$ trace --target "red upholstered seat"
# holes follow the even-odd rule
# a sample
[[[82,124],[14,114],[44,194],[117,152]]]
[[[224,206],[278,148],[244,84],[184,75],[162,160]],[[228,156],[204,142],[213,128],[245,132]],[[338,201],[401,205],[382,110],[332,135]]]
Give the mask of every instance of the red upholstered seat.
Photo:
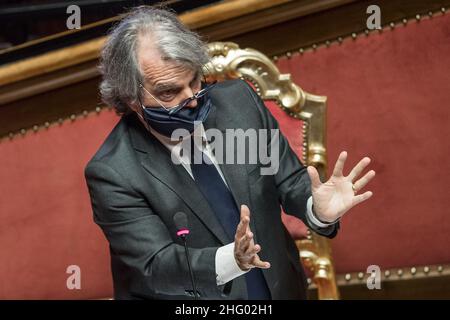
[[[300,159],[302,159],[302,147],[303,143],[302,126],[302,121],[290,116],[285,112],[273,101],[265,101],[265,104],[272,114],[278,121],[281,131],[288,141],[291,147]],[[300,219],[283,213],[282,216],[283,221],[289,232],[294,239],[301,239],[306,238],[307,228]]]

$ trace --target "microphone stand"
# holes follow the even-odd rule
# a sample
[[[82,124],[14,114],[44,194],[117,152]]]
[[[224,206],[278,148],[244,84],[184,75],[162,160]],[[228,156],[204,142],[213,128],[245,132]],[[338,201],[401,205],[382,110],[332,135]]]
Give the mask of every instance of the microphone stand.
[[[194,278],[193,270],[192,270],[189,257],[190,257],[186,239],[186,234],[183,234],[179,236],[182,238],[185,250],[185,253],[189,271],[190,275],[191,282],[194,292],[194,299],[197,300],[198,300],[198,296]]]

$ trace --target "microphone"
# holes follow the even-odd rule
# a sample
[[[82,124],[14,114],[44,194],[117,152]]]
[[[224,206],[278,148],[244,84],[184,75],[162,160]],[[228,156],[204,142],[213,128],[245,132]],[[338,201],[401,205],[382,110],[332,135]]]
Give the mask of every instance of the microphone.
[[[177,212],[174,216],[173,218],[175,225],[177,229],[177,236],[181,238],[183,242],[185,250],[185,253],[191,281],[194,293],[194,296],[195,300],[198,300],[198,296],[197,292],[196,287],[193,271],[191,267],[189,255],[189,251],[187,245],[186,238],[189,233],[187,215],[183,212]]]

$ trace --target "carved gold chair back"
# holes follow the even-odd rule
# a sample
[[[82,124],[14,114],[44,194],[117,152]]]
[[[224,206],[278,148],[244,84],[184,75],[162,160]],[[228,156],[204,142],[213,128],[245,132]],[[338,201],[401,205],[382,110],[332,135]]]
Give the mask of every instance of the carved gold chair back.
[[[327,159],[325,144],[326,134],[326,106],[327,98],[306,92],[292,82],[290,74],[281,74],[276,65],[264,54],[256,50],[248,48],[242,50],[237,44],[230,42],[213,42],[208,44],[208,49],[211,59],[204,69],[207,79],[222,81],[228,79],[240,78],[253,84],[257,92],[263,100],[273,100],[290,116],[302,121],[304,127],[299,128],[299,133],[303,134],[302,163],[315,166],[318,170],[322,180],[326,177]],[[309,230],[303,239],[297,239],[296,243],[299,250],[299,256],[304,266],[310,270],[314,284],[318,288],[318,299],[339,299],[339,293],[337,288],[329,240]]]

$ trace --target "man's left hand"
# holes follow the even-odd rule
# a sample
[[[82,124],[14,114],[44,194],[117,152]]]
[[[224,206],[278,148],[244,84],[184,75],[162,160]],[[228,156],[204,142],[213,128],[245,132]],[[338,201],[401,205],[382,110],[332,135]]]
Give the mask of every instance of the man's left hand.
[[[332,175],[328,181],[324,183],[321,182],[317,170],[312,166],[308,166],[307,170],[311,180],[312,185],[313,211],[320,220],[326,222],[334,222],[340,218],[350,209],[356,205],[370,198],[373,194],[370,190],[361,194],[357,194],[375,175],[375,171],[371,170],[358,180],[354,181],[370,163],[370,158],[365,157],[353,168],[348,176],[343,176],[343,169],[347,156],[347,152],[343,151],[339,156],[333,171]]]

